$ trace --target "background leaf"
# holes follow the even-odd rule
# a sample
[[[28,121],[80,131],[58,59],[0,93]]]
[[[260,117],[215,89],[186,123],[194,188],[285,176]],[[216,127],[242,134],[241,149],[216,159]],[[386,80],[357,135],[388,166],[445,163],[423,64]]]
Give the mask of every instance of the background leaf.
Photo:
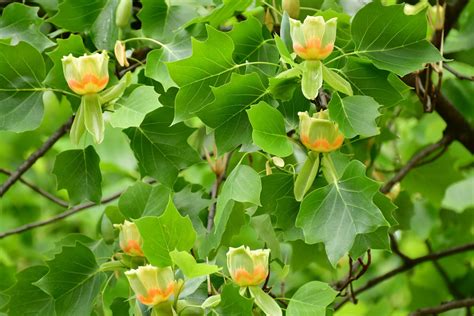
[[[378,2],[374,2],[363,7],[354,17],[351,28],[352,36],[356,46],[356,51],[359,55],[367,57],[379,68],[391,71],[401,76],[405,75],[413,71],[421,69],[425,63],[440,61],[442,58],[438,50],[426,40],[426,34],[427,22],[424,10],[417,15],[407,16],[403,10],[403,5],[398,5],[384,6]]]
[[[306,243],[324,242],[328,257],[333,265],[351,248],[357,234],[372,232],[378,227],[388,225],[380,210],[372,201],[373,197],[378,190],[378,184],[365,176],[365,169],[362,163],[354,160],[349,163],[337,184],[333,183],[312,192],[305,197],[301,205],[296,222],[297,226],[303,228]]]
[[[47,262],[49,268],[49,272],[35,284],[55,298],[55,307],[57,315],[83,315],[91,313],[94,301],[93,299],[97,296],[105,279],[105,274],[100,272],[94,255],[90,249],[80,243],[76,243],[75,246],[69,246],[63,247],[61,253],[57,254],[53,259]]]
[[[292,146],[286,134],[283,117],[280,112],[265,102],[262,101],[248,109],[247,112],[251,124],[253,129],[252,136],[254,143],[269,153],[281,157],[285,157],[291,155],[293,151]]]
[[[94,202],[99,203],[102,195],[101,183],[102,179],[100,168],[99,166],[100,158],[92,146],[88,146],[86,149],[70,150],[62,152],[57,156],[52,173],[56,175],[57,181],[58,189],[67,189],[72,204],[76,204],[86,199]]]
[[[17,132],[21,132],[35,129],[40,125],[43,115],[43,107],[41,87],[41,83],[45,76],[45,64],[42,56],[35,48],[24,42],[21,42],[14,46],[0,43],[0,77],[0,101],[2,105],[0,108],[0,130],[9,130]]]
[[[373,98],[365,96],[349,96],[341,99],[337,93],[333,95],[328,106],[330,118],[336,122],[346,138],[351,138],[359,135],[363,137],[369,137],[379,134],[379,129],[375,120],[381,114],[377,111],[380,106]]]
[[[317,281],[312,281],[301,286],[291,298],[288,306],[286,315],[291,316],[308,315],[321,316],[325,316],[327,311],[327,307],[333,302],[337,294],[337,292],[331,288],[328,284]]]

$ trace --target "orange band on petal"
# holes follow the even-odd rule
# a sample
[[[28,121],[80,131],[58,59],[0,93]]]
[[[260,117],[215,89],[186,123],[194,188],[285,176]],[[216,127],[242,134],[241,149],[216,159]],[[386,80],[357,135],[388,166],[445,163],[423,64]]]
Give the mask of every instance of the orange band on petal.
[[[109,78],[108,76],[102,78],[98,78],[98,77],[92,74],[85,74],[80,82],[72,79],[68,81],[69,87],[74,91],[80,94],[91,93],[95,93],[100,91],[105,88],[108,82]]]
[[[152,289],[149,289],[146,296],[141,295],[137,295],[137,299],[143,304],[150,305],[154,305],[167,300],[174,291],[175,282],[170,282],[168,286],[164,291],[160,289],[156,288]]]
[[[254,272],[250,273],[246,270],[242,268],[238,268],[234,273],[233,277],[237,284],[246,286],[249,285],[257,285],[262,282],[264,281],[267,276],[267,272],[265,268],[261,266],[256,266],[253,271]]]
[[[294,43],[293,48],[296,53],[302,58],[308,60],[321,60],[325,58],[330,55],[334,48],[334,44],[332,43],[327,44],[323,49],[321,46],[321,39],[317,38],[314,38],[307,41],[305,46],[303,46],[298,43]]]
[[[138,242],[134,240],[128,240],[126,247],[123,249],[125,253],[131,254],[133,255],[144,256],[143,252]]]

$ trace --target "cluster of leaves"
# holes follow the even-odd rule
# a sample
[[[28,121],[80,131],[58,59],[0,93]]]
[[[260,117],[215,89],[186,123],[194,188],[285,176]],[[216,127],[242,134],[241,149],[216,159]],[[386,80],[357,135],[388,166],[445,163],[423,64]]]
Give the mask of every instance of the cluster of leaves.
[[[134,79],[122,97],[107,107],[105,141],[96,146],[89,137],[77,148],[65,136],[26,174],[40,186],[57,192],[72,210],[90,201],[98,205],[118,198],[118,202],[68,221],[2,241],[6,251],[0,254],[0,310],[9,315],[127,315],[134,312],[129,285],[122,272],[110,272],[107,265],[117,260],[118,233],[112,226],[127,220],[136,222],[144,243],[142,248],[149,263],[158,266],[177,266],[186,280],[182,298],[198,307],[216,290],[223,300],[211,311],[220,315],[251,315],[259,312],[226,277],[225,253],[229,247],[271,248],[270,276],[263,289],[272,293],[288,315],[326,315],[333,311],[337,293],[328,283],[346,275],[348,253],[351,259],[363,258],[368,249],[375,249],[375,273],[393,266],[397,259],[390,255],[389,233],[397,231],[402,250],[412,257],[426,254],[425,239],[440,249],[472,240],[473,188],[472,156],[461,144],[454,142],[439,159],[418,166],[387,196],[379,192],[381,184],[404,165],[418,149],[442,138],[446,123],[436,114],[423,115],[418,97],[400,78],[444,59],[441,53],[429,42],[426,12],[408,16],[395,1],[379,1],[355,8],[349,1],[301,1],[300,19],[313,14],[338,18],[336,49],[323,63],[329,74],[339,74],[350,84],[350,88],[326,81],[317,100],[308,100],[302,95],[299,77],[278,76],[299,63],[292,51],[287,14],[282,14],[280,1],[218,0],[143,0],[135,5],[132,18],[124,28],[115,24],[118,0],[37,0],[32,4],[10,3],[1,10],[0,27],[0,163],[14,168],[77,110],[80,99],[69,90],[62,71],[61,58],[69,53],[78,56],[99,50],[113,51],[117,39],[125,43],[131,67],[121,67],[112,58],[109,67],[111,85],[129,71]],[[346,139],[340,150],[330,154],[332,166],[322,165],[316,179],[301,203],[294,196],[294,182],[308,154],[298,139],[298,111],[315,111],[326,107]],[[418,267],[411,279],[395,279],[390,287],[358,305],[341,309],[341,314],[390,314],[394,307],[405,311],[439,303],[454,294],[447,292],[433,265]],[[62,207],[34,196],[18,183],[3,199],[0,227],[4,230],[58,213]],[[471,3],[466,9],[459,26],[447,39],[445,52],[452,54],[455,69],[473,74],[472,55],[474,7]],[[472,83],[445,76],[441,90],[470,123],[474,122]],[[460,256],[457,260],[448,257],[449,274],[464,296],[472,295],[472,258]],[[104,198],[102,194],[118,191],[123,193]],[[138,263],[127,261],[120,264],[133,268]],[[328,168],[335,172],[336,178],[327,177]]]

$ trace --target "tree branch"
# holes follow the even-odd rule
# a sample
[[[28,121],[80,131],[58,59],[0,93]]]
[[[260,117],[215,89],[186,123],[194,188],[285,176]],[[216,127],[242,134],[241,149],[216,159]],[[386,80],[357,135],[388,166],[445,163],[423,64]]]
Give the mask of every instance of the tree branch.
[[[31,189],[47,199],[63,207],[69,207],[69,206],[68,202],[61,199],[44,190],[30,182],[21,177],[20,176],[19,181],[27,186]],[[12,172],[2,168],[0,168],[0,173],[2,173],[10,176],[13,174]]]
[[[471,76],[465,75],[455,70],[455,69],[448,65],[444,63],[443,62],[443,67],[459,79],[462,80],[474,81],[474,76]]]
[[[52,134],[42,146],[28,157],[10,176],[3,184],[0,188],[0,197],[4,197],[3,196],[15,182],[17,182],[20,178],[27,170],[31,168],[33,164],[49,150],[61,137],[67,133],[71,126],[73,121],[74,117],[71,117],[68,121]]]
[[[92,202],[88,202],[74,207],[64,212],[45,220],[34,222],[21,226],[17,227],[17,228],[0,233],[0,240],[8,236],[24,232],[32,229],[50,224],[70,216],[79,212],[98,205]],[[110,202],[120,197],[123,192],[122,191],[101,200],[100,204],[105,204]]]
[[[407,175],[409,171],[415,167],[420,163],[422,159],[428,156],[440,148],[448,146],[453,141],[453,137],[449,134],[446,133],[441,140],[424,148],[412,157],[405,166],[400,169],[395,176],[388,181],[384,185],[379,191],[385,194],[389,192],[395,184],[399,182]]]
[[[433,260],[432,262],[434,266],[442,278],[446,285],[449,291],[453,297],[458,299],[463,298],[463,296],[455,286],[454,286],[445,270],[443,268],[437,260]],[[425,243],[428,249],[429,253],[433,253],[433,250],[431,244],[427,239]]]
[[[466,299],[451,301],[435,307],[422,308],[410,314],[410,316],[431,315],[436,315],[440,313],[454,309],[455,309],[474,306],[474,298],[466,298]]]
[[[354,291],[354,294],[357,295],[397,275],[406,271],[410,270],[419,264],[429,261],[438,260],[445,257],[458,254],[463,252],[470,251],[474,250],[474,243],[471,243],[456,247],[455,247],[439,252],[433,253],[413,259],[407,261],[399,267],[389,271],[386,273],[370,280],[364,285]],[[347,297],[334,306],[336,311],[338,309],[350,300]]]

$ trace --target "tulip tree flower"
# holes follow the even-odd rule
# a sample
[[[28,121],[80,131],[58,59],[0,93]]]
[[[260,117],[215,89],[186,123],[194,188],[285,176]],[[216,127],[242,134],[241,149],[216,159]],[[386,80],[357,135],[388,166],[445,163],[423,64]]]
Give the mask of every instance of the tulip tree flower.
[[[266,279],[269,274],[268,265],[269,267],[269,259],[270,249],[265,249],[251,250],[245,246],[241,246],[237,248],[231,247],[227,253],[227,266],[233,281],[242,288],[241,294],[245,293],[247,288],[249,290],[250,294],[254,299],[257,305],[266,315],[277,316],[282,315],[282,311],[276,302],[268,294],[264,292],[260,286]]]
[[[307,99],[313,100],[318,94],[318,92],[322,85],[323,79],[323,66],[321,62],[332,53],[336,37],[337,23],[337,18],[332,18],[326,22],[322,16],[307,16],[302,24],[299,20],[290,19],[290,33],[293,44],[293,49],[296,54],[305,61],[301,62],[302,76],[302,92]]]
[[[290,32],[293,43],[293,48],[296,54],[305,60],[323,60],[331,54],[334,48],[334,43],[336,38],[337,18],[332,18],[326,22],[322,16],[307,16],[303,23],[294,19],[290,19]]]
[[[126,277],[127,277],[131,287],[136,295],[137,300],[143,304],[152,307],[169,301],[176,297],[179,293],[181,286],[180,282],[175,281],[173,271],[170,266],[162,268],[155,267],[151,265],[147,265],[125,272]]]
[[[227,254],[227,265],[232,278],[236,284],[242,287],[256,285],[258,285],[264,282],[268,274],[268,262],[270,250],[269,249],[251,250],[247,247],[242,246],[238,248],[230,248]]]
[[[103,91],[109,82],[108,69],[108,64],[109,58],[104,50],[102,53],[96,53],[79,57],[74,57],[70,54],[62,58],[63,72],[68,85],[72,91],[81,96],[81,103],[78,109],[70,132],[71,140],[74,144],[78,144],[81,137],[86,131],[93,136],[93,140],[97,143],[102,143],[105,129],[102,113],[102,105],[116,99],[121,96],[125,89],[131,82],[131,75],[127,74],[115,85],[107,90]]]
[[[344,140],[344,136],[339,130],[337,123],[329,120],[327,110],[316,113],[311,117],[310,117],[307,112],[299,112],[298,115],[300,119],[300,138],[302,143],[309,149],[316,152],[323,152],[325,153],[334,151],[341,147]]]
[[[144,256],[142,249],[142,239],[137,227],[136,224],[125,220],[123,224],[119,224],[113,225],[120,229],[119,240],[120,248],[127,254],[131,256]]]

